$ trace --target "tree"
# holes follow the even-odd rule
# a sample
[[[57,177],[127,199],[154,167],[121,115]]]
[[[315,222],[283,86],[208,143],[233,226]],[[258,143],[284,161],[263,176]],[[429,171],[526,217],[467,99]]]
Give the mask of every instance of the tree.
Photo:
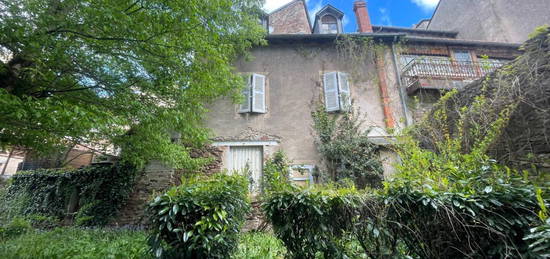
[[[257,24],[262,0],[187,0],[183,1],[145,0],[0,0],[0,146],[22,146],[41,152],[49,152],[68,143],[113,144],[125,150],[125,159],[141,163],[149,159],[160,159],[178,167],[193,164],[187,149],[202,144],[209,134],[201,125],[206,103],[220,96],[236,94],[244,81],[233,73],[232,60],[246,53],[247,48],[263,42],[263,29]],[[171,141],[172,131],[181,136],[181,146]]]

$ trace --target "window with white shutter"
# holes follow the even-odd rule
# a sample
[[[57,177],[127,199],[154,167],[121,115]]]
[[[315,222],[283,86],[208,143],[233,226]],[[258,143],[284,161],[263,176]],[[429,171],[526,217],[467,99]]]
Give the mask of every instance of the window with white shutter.
[[[264,113],[266,112],[265,101],[265,75],[253,74],[252,77],[252,112],[260,113]]]
[[[349,74],[340,72],[330,72],[324,74],[323,79],[325,102],[326,111],[330,112],[337,111],[349,111],[351,108],[351,99],[349,78]]]
[[[338,83],[337,72],[332,72],[324,74],[324,85],[325,101],[326,111],[330,112],[332,111],[336,111],[340,110],[340,107],[338,93]]]
[[[248,113],[252,112],[257,113],[266,113],[266,105],[265,90],[266,78],[264,75],[256,74],[252,74],[245,77],[247,83],[242,93],[244,97],[239,109],[239,113]]]

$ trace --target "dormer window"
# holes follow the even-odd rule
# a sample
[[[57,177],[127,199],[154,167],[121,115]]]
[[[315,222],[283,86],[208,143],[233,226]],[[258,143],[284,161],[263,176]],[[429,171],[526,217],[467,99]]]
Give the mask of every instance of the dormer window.
[[[319,33],[326,34],[337,34],[338,32],[338,24],[337,20],[334,16],[330,15],[326,15],[321,18],[321,32]]]
[[[316,13],[315,17],[315,21],[313,31],[317,34],[336,34],[343,33],[343,25],[342,21],[344,13],[329,4]]]

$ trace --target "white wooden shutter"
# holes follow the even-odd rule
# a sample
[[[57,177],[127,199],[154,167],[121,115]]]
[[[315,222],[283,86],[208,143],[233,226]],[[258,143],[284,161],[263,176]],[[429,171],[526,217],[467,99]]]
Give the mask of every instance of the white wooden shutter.
[[[339,71],[338,76],[339,98],[341,110],[345,111],[349,111],[351,108],[351,98],[350,91],[349,78],[349,74],[340,72]]]
[[[252,84],[253,88],[252,93],[252,112],[262,113],[266,113],[265,96],[265,76],[263,75],[257,74],[253,74],[252,77]]]
[[[239,109],[239,113],[246,113],[251,111],[251,76],[245,76],[246,85],[243,90],[242,92],[243,96],[243,100],[241,104]]]
[[[324,87],[325,103],[326,111],[330,112],[332,111],[336,111],[340,110],[340,107],[338,93],[338,84],[337,73],[335,72],[331,72],[329,73],[325,73],[324,76]]]

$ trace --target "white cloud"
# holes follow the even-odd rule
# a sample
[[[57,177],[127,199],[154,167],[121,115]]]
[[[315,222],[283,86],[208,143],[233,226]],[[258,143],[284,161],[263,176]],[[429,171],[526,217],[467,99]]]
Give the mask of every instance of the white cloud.
[[[342,20],[342,24],[344,28],[344,31],[346,26],[348,23],[349,25],[349,20],[347,16],[344,16]]]
[[[431,11],[436,7],[439,2],[439,0],[413,0],[411,1],[420,7],[426,12],[430,12]]]
[[[264,6],[264,10],[267,12],[271,12],[275,10],[280,7],[284,6],[286,4],[294,0],[266,0]]]
[[[381,15],[380,18],[380,20],[383,26],[384,25],[391,26],[392,24],[389,14],[388,10],[385,8],[380,8],[379,11]]]
[[[323,6],[322,4],[322,0],[317,0],[312,6],[314,7],[309,6],[309,11],[308,9],[310,21],[314,22],[316,13],[321,10]]]

